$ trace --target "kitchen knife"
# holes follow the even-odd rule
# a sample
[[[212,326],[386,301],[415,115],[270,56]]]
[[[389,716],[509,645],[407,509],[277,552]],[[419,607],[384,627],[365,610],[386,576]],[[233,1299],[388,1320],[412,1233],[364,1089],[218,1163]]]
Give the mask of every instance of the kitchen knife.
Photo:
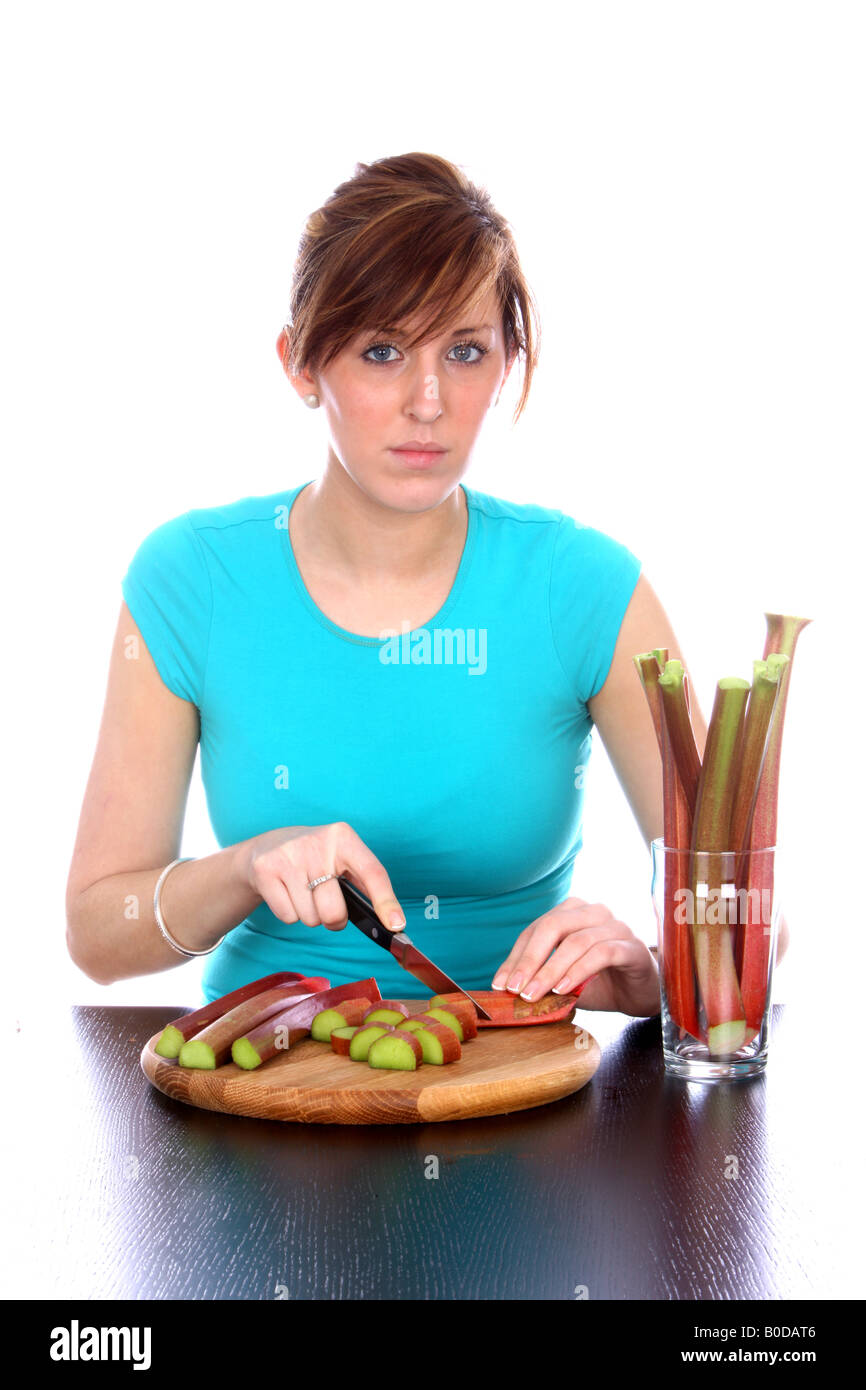
[[[491,1016],[468,992],[464,990],[415,946],[404,930],[392,931],[382,924],[369,900],[343,877],[338,875],[337,879],[346,901],[348,918],[370,939],[393,955],[398,964],[435,993],[459,993],[472,1003],[481,1019],[489,1020]]]

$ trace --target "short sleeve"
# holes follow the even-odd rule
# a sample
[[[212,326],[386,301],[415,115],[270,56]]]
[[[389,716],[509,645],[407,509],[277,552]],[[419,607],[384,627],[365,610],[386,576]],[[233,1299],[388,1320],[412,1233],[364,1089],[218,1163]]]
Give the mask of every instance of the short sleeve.
[[[140,544],[121,583],[123,597],[140,631],[164,684],[176,695],[201,707],[206,669],[212,607],[211,583],[203,550],[189,515],[185,513],[162,524],[149,533]]]
[[[605,533],[577,522],[571,516],[563,515],[559,523],[553,549],[550,582],[550,617],[554,645],[561,665],[578,702],[584,704],[599,692],[607,679],[622,621],[641,571],[641,562],[628,548]]]

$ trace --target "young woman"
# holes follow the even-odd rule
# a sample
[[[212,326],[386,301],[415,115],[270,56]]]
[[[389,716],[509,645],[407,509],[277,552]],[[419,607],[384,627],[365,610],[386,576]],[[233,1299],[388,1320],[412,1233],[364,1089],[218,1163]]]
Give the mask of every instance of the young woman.
[[[683,658],[669,620],[634,555],[616,540],[554,509],[504,501],[463,484],[477,438],[518,356],[525,362],[516,419],[525,407],[537,354],[534,305],[507,225],[485,193],[442,157],[415,153],[360,166],[308,220],[299,245],[288,323],[277,341],[280,358],[299,399],[322,411],[328,439],[322,475],[281,492],[178,515],[144,537],[125,577],[104,713],[67,885],[68,948],[78,966],[100,983],[160,971],[203,953],[206,1000],[281,968],[326,975],[335,985],[374,974],[384,996],[421,997],[425,990],[348,923],[337,874],[367,893],[384,925],[401,928],[465,988],[504,988],[530,998],[590,981],[580,1007],[652,1016],[660,1007],[657,967],[648,947],[603,905],[567,895],[581,838],[583,775],[596,725],[647,843],[662,832],[661,758],[632,655],[660,646]],[[178,860],[187,792],[199,741],[204,787],[220,852],[200,859]],[[693,694],[692,716],[701,753],[707,729]]]

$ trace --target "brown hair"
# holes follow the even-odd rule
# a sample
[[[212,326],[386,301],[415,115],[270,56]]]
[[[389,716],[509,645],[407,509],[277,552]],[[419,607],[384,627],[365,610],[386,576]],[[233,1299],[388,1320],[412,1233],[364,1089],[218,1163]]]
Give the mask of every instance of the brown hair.
[[[354,177],[342,183],[307,220],[300,239],[292,282],[290,315],[291,341],[283,361],[292,375],[319,372],[359,334],[424,315],[417,335],[407,344],[412,348],[445,330],[454,315],[495,288],[501,308],[506,358],[522,352],[524,363],[522,391],[514,416],[515,424],[525,406],[537,360],[539,335],[537,307],[522,273],[511,228],[493,206],[488,193],[471,182],[459,167],[437,155],[415,152],[355,166]]]

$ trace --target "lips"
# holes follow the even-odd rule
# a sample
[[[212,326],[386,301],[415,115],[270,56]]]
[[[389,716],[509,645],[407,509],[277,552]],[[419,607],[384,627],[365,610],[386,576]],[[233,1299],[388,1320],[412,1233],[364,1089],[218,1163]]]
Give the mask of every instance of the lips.
[[[421,453],[425,452],[434,453],[438,453],[445,452],[444,447],[431,442],[425,442],[413,440],[404,443],[398,446],[393,446],[396,451],[402,452]]]
[[[445,450],[412,450],[402,447],[391,450],[403,466],[412,470],[418,470],[433,469],[445,455]]]

